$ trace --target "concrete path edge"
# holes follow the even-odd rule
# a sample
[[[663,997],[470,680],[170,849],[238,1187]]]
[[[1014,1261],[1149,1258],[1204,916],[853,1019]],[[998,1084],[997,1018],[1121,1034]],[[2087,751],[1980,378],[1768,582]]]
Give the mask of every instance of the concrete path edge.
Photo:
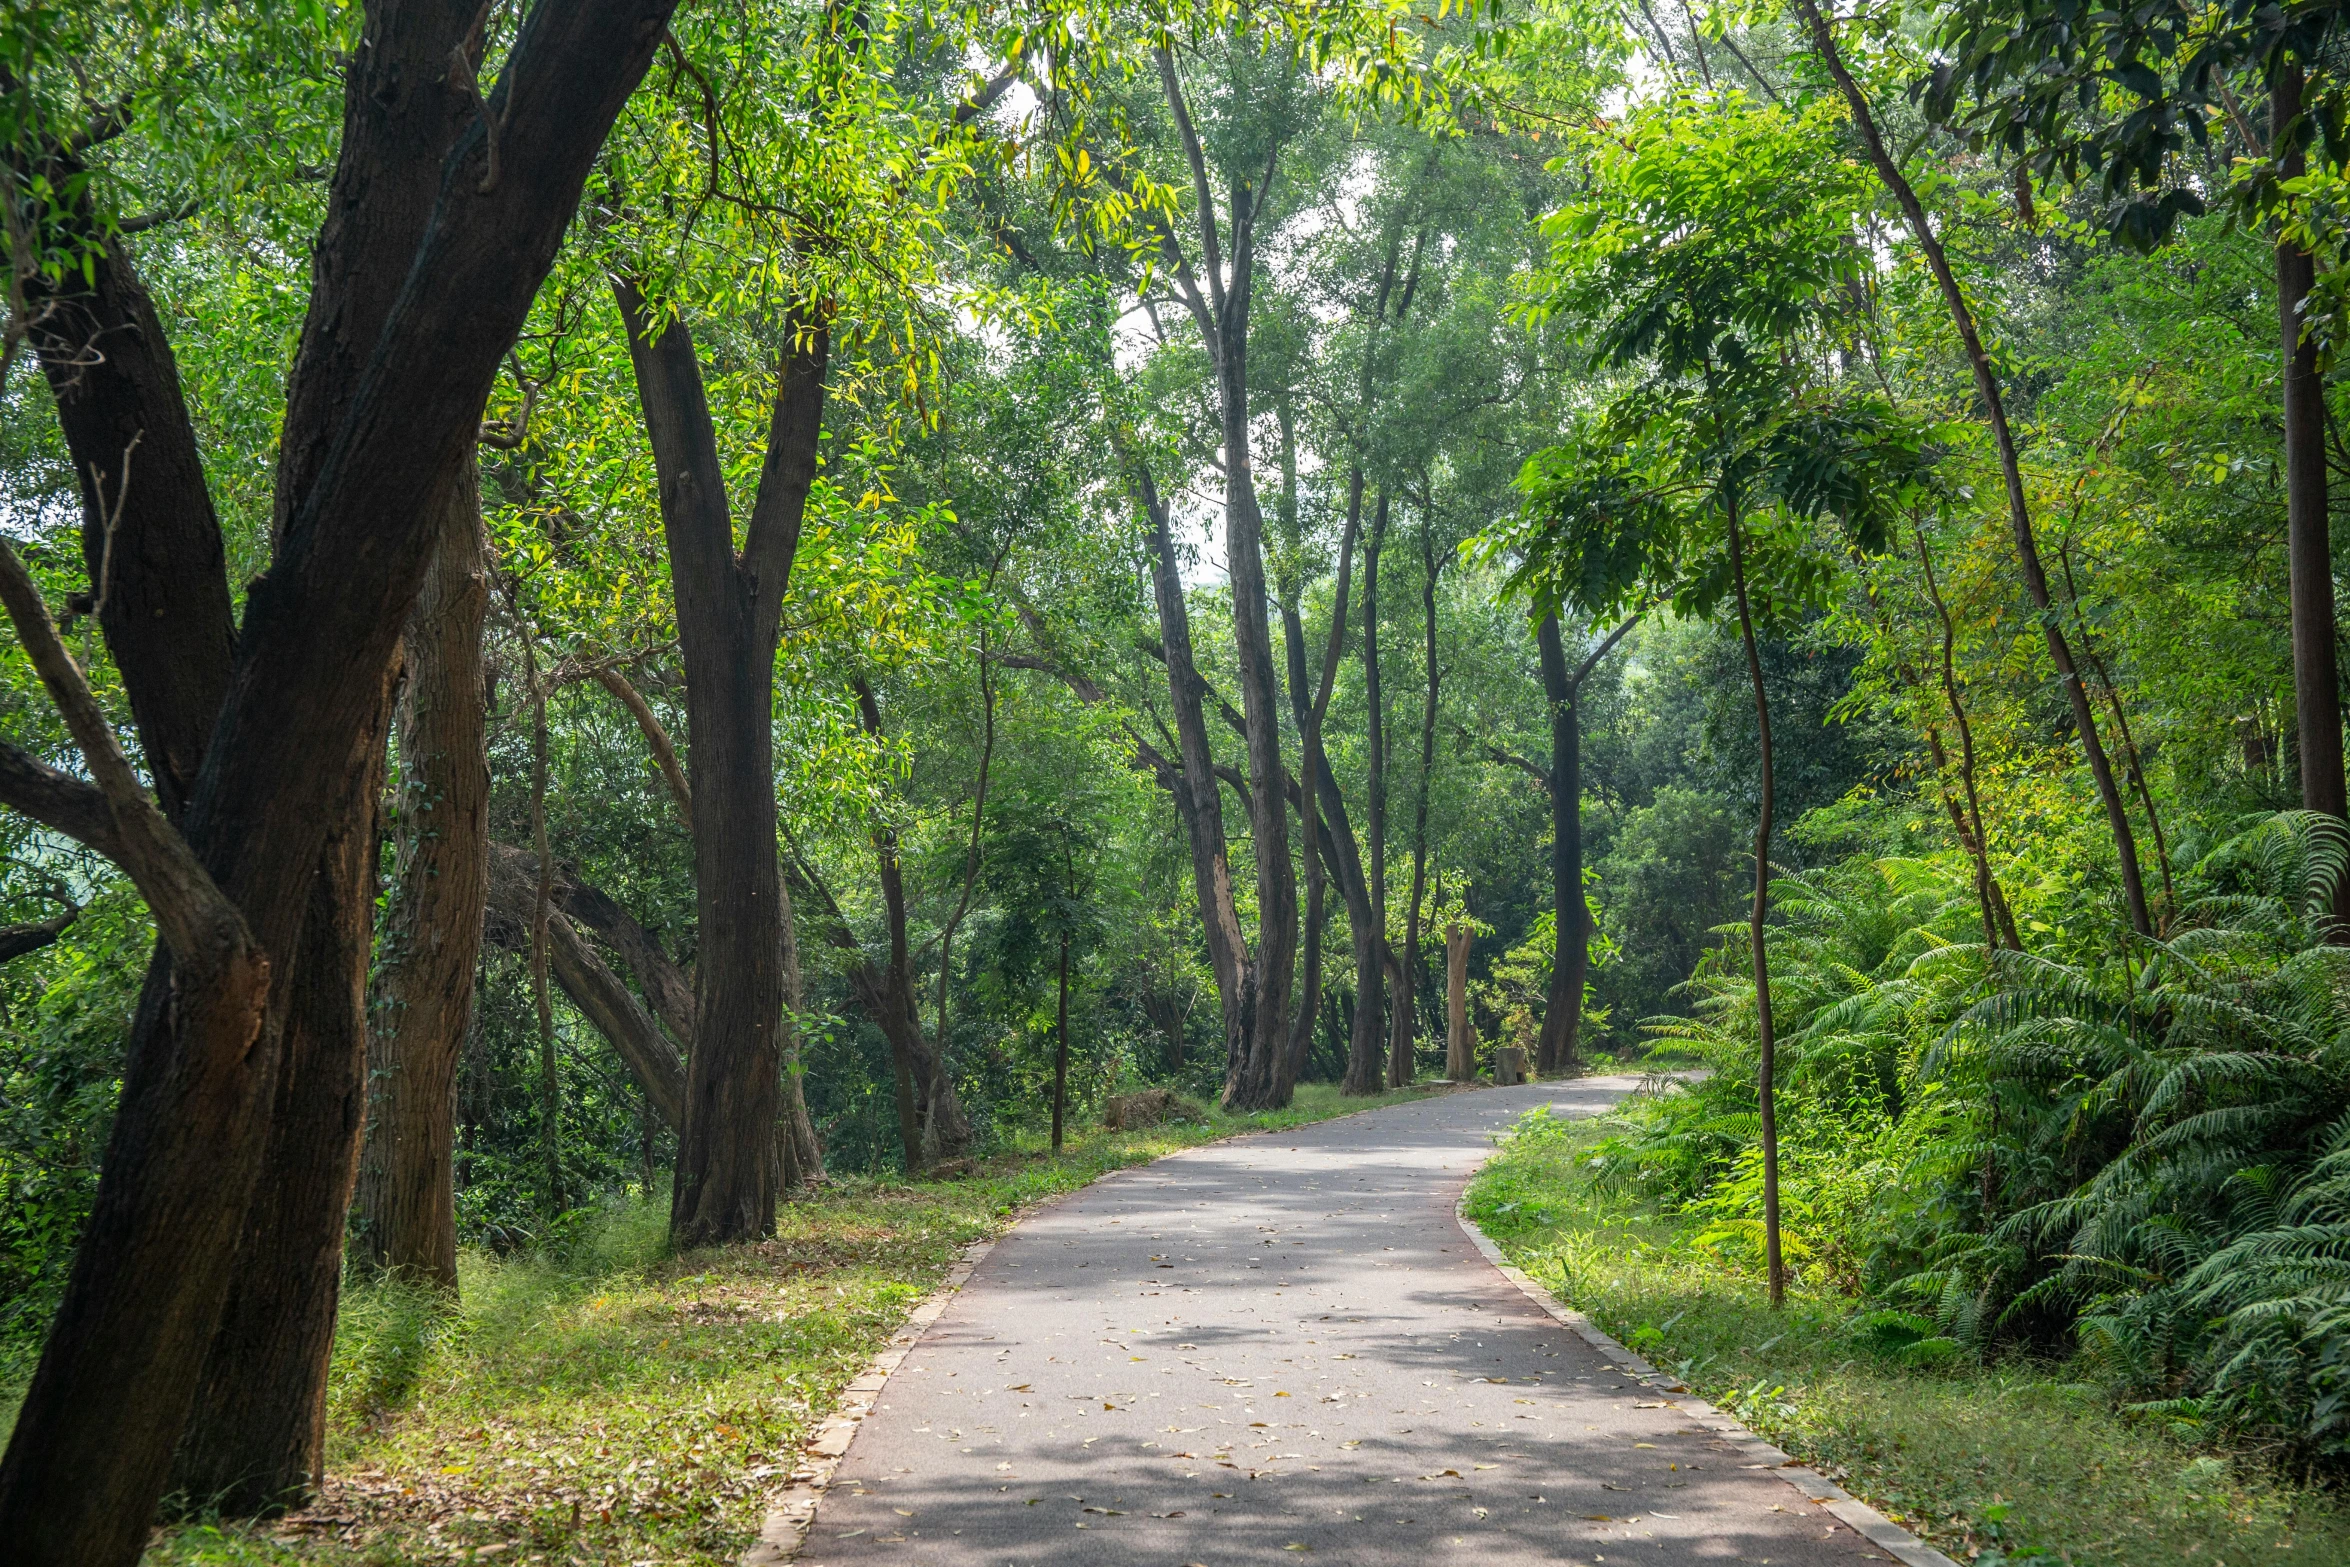
[[[1670,1406],[1739,1447],[1752,1467],[1766,1466],[1808,1500],[1824,1508],[1906,1567],[1959,1567],[1956,1562],[1750,1430],[1734,1418],[1706,1402],[1687,1396],[1686,1385],[1625,1348],[1581,1313],[1560,1303],[1549,1290],[1507,1260],[1496,1244],[1467,1216],[1465,1191],[1454,1211],[1457,1224],[1488,1261],[1528,1299],[1648,1389],[1667,1396]]]
[[[1488,1262],[1538,1307],[1645,1386],[1672,1397],[1673,1407],[1744,1449],[1755,1464],[1765,1465],[1804,1497],[1826,1509],[1906,1567],[1960,1567],[1954,1561],[1707,1402],[1686,1396],[1686,1386],[1625,1348],[1584,1315],[1560,1303],[1549,1291],[1512,1263],[1466,1213],[1466,1185],[1454,1209],[1455,1222]],[[892,1338],[843,1389],[838,1407],[817,1428],[783,1487],[771,1495],[757,1541],[739,1557],[739,1567],[785,1567],[797,1558],[826,1492],[863,1419],[871,1412],[889,1377],[918,1344],[997,1242],[989,1238],[966,1247],[941,1284],[923,1299]],[[1019,1214],[1007,1230],[1034,1213]]]
[[[758,1540],[739,1557],[740,1567],[782,1567],[796,1559],[823,1498],[863,1419],[869,1414],[888,1379],[936,1321],[996,1243],[992,1238],[966,1246],[940,1285],[921,1300],[888,1343],[842,1391],[836,1410],[819,1424],[783,1488],[771,1495]]]

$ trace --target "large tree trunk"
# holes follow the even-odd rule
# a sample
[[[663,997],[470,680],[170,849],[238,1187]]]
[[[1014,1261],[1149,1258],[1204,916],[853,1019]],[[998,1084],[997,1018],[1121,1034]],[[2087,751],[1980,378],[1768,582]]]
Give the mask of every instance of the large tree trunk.
[[[1319,1016],[1322,981],[1322,951],[1326,918],[1326,871],[1317,849],[1321,833],[1317,789],[1298,789],[1295,796],[1306,877],[1306,899],[1302,970],[1289,1038],[1273,1083],[1273,1103],[1287,1105],[1310,1051]],[[1321,763],[1318,725],[1307,680],[1302,620],[1294,595],[1281,604],[1291,703],[1301,734],[1301,764],[1306,777],[1318,778]]]
[[[1537,634],[1540,667],[1550,718],[1551,754],[1549,790],[1554,840],[1551,859],[1555,929],[1552,974],[1536,1058],[1537,1073],[1545,1079],[1574,1072],[1579,1063],[1579,1035],[1583,995],[1588,972],[1589,920],[1584,894],[1580,813],[1580,730],[1579,693],[1568,675],[1558,619],[1550,614],[1539,623]]]
[[[264,1162],[238,1247],[236,1267],[166,1488],[190,1511],[247,1517],[286,1511],[323,1480],[326,1386],[342,1272],[343,1242],[364,1124],[368,1065],[365,1004],[376,884],[374,803],[381,789],[382,747],[372,742],[336,818],[345,825],[321,852],[302,931]]]
[[[1762,1150],[1764,1221],[1768,1300],[1774,1310],[1784,1305],[1784,1273],[1781,1238],[1775,1091],[1775,1043],[1766,938],[1774,804],[1774,755],[1766,687],[1749,603],[1741,524],[1736,496],[1726,496],[1730,554],[1742,642],[1749,670],[1759,735],[1759,797],[1754,853],[1755,867],[1749,929],[1757,1008],[1759,1133]]]
[[[616,288],[629,334],[644,420],[655,454],[686,680],[698,933],[695,1048],[688,1063],[686,1112],[672,1197],[671,1236],[678,1247],[748,1241],[772,1232],[779,1178],[775,1142],[783,1065],[782,886],[778,868],[772,725],[774,669],[780,614],[808,494],[815,480],[829,346],[826,326],[790,318],[758,494],[738,557],[721,463],[690,330],[675,316],[652,338],[644,300],[625,282]]]
[[[284,443],[326,452],[312,482],[288,489],[276,562],[250,592],[226,697],[183,812],[187,842],[215,885],[246,920],[252,960],[154,966],[138,1013],[100,1187],[69,1283],[0,1469],[0,1536],[26,1567],[126,1567],[138,1556],[238,1264],[237,1243],[264,1159],[282,1044],[273,1030],[252,1031],[271,976],[291,977],[319,854],[373,803],[355,788],[380,743],[385,674],[433,545],[432,497],[473,437],[496,370],[548,269],[600,143],[657,47],[668,7],[591,2],[526,17],[486,108],[455,140],[393,146],[368,122],[399,96],[405,52],[388,46],[395,26],[430,8],[374,7],[351,72],[343,146],[319,254],[312,320],[353,345],[346,403],[328,419],[288,417]],[[377,300],[327,295],[327,280],[351,272],[355,248],[343,218],[376,207],[361,192],[398,183],[421,160],[439,181],[421,243],[396,247],[381,331],[361,330]],[[290,411],[322,372],[307,351],[296,360]],[[489,180],[486,117],[498,124],[503,173]],[[426,66],[405,79],[418,92],[447,73]],[[439,34],[440,60],[463,29]]]
[[[2288,558],[2297,735],[2303,807],[2339,818],[2350,816],[2350,795],[2346,795],[2338,679],[2324,427],[2326,412],[2316,341],[2304,335],[2302,308],[2314,284],[2314,260],[2308,252],[2281,241],[2274,252],[2284,373],[2282,403],[2288,515]],[[2277,72],[2269,115],[2272,144],[2282,146],[2281,135],[2303,109],[2304,72],[2298,63],[2285,63]],[[2305,172],[2305,156],[2296,150],[2285,157],[2279,174],[2289,181]],[[2336,892],[2336,913],[2350,913],[2350,884]]]
[[[369,1068],[368,1125],[357,1190],[356,1245],[367,1266],[452,1294],[457,1287],[454,1211],[454,1093],[458,1060],[471,1022],[488,883],[485,693],[481,648],[488,596],[477,476],[470,461],[448,498],[434,564],[404,637],[405,686],[398,711],[400,835],[374,999]]]

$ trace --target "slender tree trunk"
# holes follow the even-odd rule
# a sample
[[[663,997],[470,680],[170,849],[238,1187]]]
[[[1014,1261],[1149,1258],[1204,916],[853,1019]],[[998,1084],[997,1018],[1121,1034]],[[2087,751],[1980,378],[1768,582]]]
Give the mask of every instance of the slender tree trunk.
[[[1280,734],[1280,690],[1271,643],[1262,542],[1263,526],[1249,457],[1249,407],[1245,376],[1247,260],[1245,250],[1235,256],[1235,283],[1224,320],[1219,379],[1224,417],[1227,550],[1247,744],[1258,905],[1254,1006],[1245,1057],[1228,1076],[1223,1100],[1230,1108],[1269,1109],[1280,1101],[1275,1084],[1289,1048],[1288,1030],[1298,938],[1296,885],[1290,854]]]
[[[1363,984],[1364,949],[1357,948],[1357,1019],[1351,1038],[1372,1043],[1360,1057],[1351,1051],[1346,1093],[1375,1094],[1384,1082],[1384,1063],[1376,1055],[1383,1017],[1382,986],[1389,986],[1395,966],[1387,938],[1385,714],[1378,643],[1379,612],[1378,595],[1379,566],[1389,515],[1389,497],[1382,491],[1376,500],[1364,554],[1363,663],[1367,716],[1366,832],[1370,857],[1368,892],[1369,955],[1376,982],[1367,988]]]
[[[975,783],[972,825],[966,852],[965,874],[958,902],[942,928],[934,1015],[936,1022],[932,1055],[943,1073],[949,1050],[948,1028],[953,940],[970,904],[983,860],[985,817],[996,734],[996,693],[990,668],[986,635],[983,629],[975,661],[982,699],[983,742]]]
[[[1319,1020],[1326,911],[1326,873],[1318,848],[1321,832],[1317,789],[1300,787],[1296,797],[1306,884],[1306,900],[1302,970],[1288,1043],[1279,1062],[1271,1098],[1275,1108],[1288,1104],[1308,1056]],[[1281,604],[1291,703],[1301,734],[1301,765],[1307,778],[1318,777],[1321,761],[1320,735],[1307,678],[1302,620],[1294,593]]]
[[[1978,898],[1983,910],[1987,946],[1997,948],[2001,933],[2014,951],[2024,950],[1998,881],[1990,866],[1987,839],[1976,780],[1975,754],[1970,721],[1955,678],[1955,626],[1939,588],[1924,533],[1921,527],[1914,531],[1924,580],[1941,627],[1940,684],[1961,740],[1960,774],[1967,808],[1963,818],[1952,801],[1951,813],[1962,840],[1974,860]],[[1940,738],[1933,726],[1927,726],[1938,773],[1944,766]]]
[[[1580,815],[1580,727],[1579,692],[1569,678],[1558,619],[1550,614],[1537,627],[1539,661],[1550,714],[1551,760],[1549,788],[1553,832],[1552,871],[1555,932],[1551,981],[1536,1056],[1537,1073],[1545,1079],[1571,1073],[1577,1068],[1582,999],[1588,971],[1589,921],[1584,893]]]
[[[1058,1004],[1051,1128],[1052,1152],[1057,1155],[1063,1150],[1067,1078],[1069,1057],[1068,988],[1069,937],[1066,930],[1060,935],[1058,961]]]
[[[778,1120],[777,1147],[780,1186],[786,1191],[801,1191],[823,1180],[823,1151],[806,1104],[803,1081],[804,1069],[797,1018],[806,1006],[794,911],[789,886],[779,874],[778,883],[786,1012],[782,1039],[781,1107]]]
[[[1763,1158],[1764,1223],[1768,1298],[1774,1310],[1784,1305],[1784,1274],[1781,1238],[1775,1087],[1775,1052],[1766,933],[1774,803],[1774,759],[1767,693],[1749,604],[1738,503],[1734,494],[1725,493],[1732,568],[1742,641],[1749,669],[1759,733],[1760,788],[1754,856],[1755,874],[1749,925],[1757,1004],[1759,1121]]]
[[[2059,558],[2081,639],[2081,650],[2116,721],[2116,733],[2120,737],[2125,776],[2145,815],[2154,846],[2165,895],[2164,926],[2177,916],[2179,904],[2171,867],[2167,839],[2145,775],[2143,761],[2128,722],[2126,710],[2117,685],[2098,651],[2092,628],[2088,622],[2070,560],[2069,540],[2060,540]]]
[[[1399,1011],[1393,1022],[1388,1086],[1403,1087],[1417,1074],[1414,1053],[1417,983],[1422,961],[1422,910],[1428,862],[1427,830],[1434,757],[1434,738],[1440,691],[1436,621],[1437,558],[1434,550],[1432,514],[1424,513],[1421,539],[1425,664],[1425,684],[1413,845],[1413,872],[1397,1000]]]
[[[632,939],[625,926],[616,931],[609,916],[626,919],[601,891],[568,881],[560,887],[561,907],[550,913],[547,925],[551,974],[568,999],[610,1043],[664,1125],[674,1133],[683,1129],[686,1073],[679,1046],[690,1049],[693,1039],[690,1014],[664,1002],[665,995],[683,988],[684,982],[657,952],[647,952],[651,938]],[[489,865],[487,934],[501,946],[527,951],[537,896],[537,860],[525,851],[492,844]],[[595,952],[566,914],[585,910],[607,920],[592,926],[628,959],[642,989],[678,1033],[675,1045],[618,976]]]
[[[1454,1082],[1469,1082],[1476,1076],[1474,1040],[1469,1027],[1466,1003],[1466,977],[1473,932],[1463,919],[1455,918],[1446,928],[1447,967],[1447,1078]]]
[[[1975,318],[1949,266],[1946,254],[1907,178],[1886,148],[1865,93],[1845,67],[1828,21],[1815,0],[1795,0],[1816,49],[1849,106],[1873,168],[1897,200],[1932,273],[1966,351],[1993,436],[2002,471],[2012,530],[2027,592],[2042,623],[2050,658],[2058,673],[2113,836],[2130,922],[2139,936],[2153,935],[2132,826],[2096,725],[2094,712],[2055,613],[2038,550],[2018,457],[1997,377],[1980,339]]]
[[[1225,828],[1203,708],[1205,685],[1197,671],[1181,577],[1170,534],[1168,516],[1147,467],[1129,461],[1129,478],[1148,522],[1151,564],[1181,766],[1170,784],[1190,852],[1195,894],[1219,996],[1227,1065],[1243,1057],[1252,1026],[1254,975],[1237,913]]]
[[[907,1165],[910,1173],[939,1159],[960,1157],[969,1148],[971,1132],[943,1058],[933,1054],[915,1009],[907,904],[897,830],[889,826],[877,826],[872,834],[884,904],[890,954],[882,975],[882,1026],[896,1056],[903,1056],[903,1090],[911,1096],[915,1158]],[[862,723],[877,741],[881,733],[881,716],[871,685],[860,676],[853,680]]]
[[[2339,818],[2350,816],[2350,794],[2346,794],[2338,678],[2324,427],[2326,412],[2316,341],[2304,335],[2303,306],[2314,284],[2314,260],[2308,252],[2280,241],[2275,253],[2283,382],[2283,412],[2288,520],[2288,555],[2296,721],[2303,807]],[[2272,146],[2283,149],[2286,127],[2303,112],[2304,74],[2300,64],[2288,61],[2278,69],[2270,109]],[[2305,173],[2305,155],[2291,150],[2282,159],[2281,178],[2294,179]],[[2336,893],[2337,916],[2350,915],[2350,883]]]
[[[541,1195],[547,1217],[559,1215],[566,1207],[561,1158],[561,1099],[549,967],[549,923],[553,910],[554,865],[548,842],[545,811],[549,761],[546,684],[539,670],[535,647],[537,630],[515,603],[514,624],[524,655],[525,681],[531,705],[532,763],[529,816],[537,874],[529,926],[529,962],[538,1035]]]
[[[453,1295],[457,1288],[453,1174],[455,1077],[471,1018],[487,894],[487,801],[482,634],[488,598],[477,478],[470,463],[448,499],[433,567],[405,634],[405,686],[398,712],[400,767],[400,836],[372,1011],[367,1130],[357,1189],[356,1246],[365,1265]]]

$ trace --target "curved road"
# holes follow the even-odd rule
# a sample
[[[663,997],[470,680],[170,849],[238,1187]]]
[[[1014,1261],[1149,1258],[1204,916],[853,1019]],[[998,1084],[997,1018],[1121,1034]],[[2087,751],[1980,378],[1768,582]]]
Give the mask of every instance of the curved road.
[[[1317,1561],[1377,1567],[1466,1563],[1835,1564],[1888,1559],[1852,1530],[1624,1374],[1497,1274],[1454,1221],[1455,1200],[1497,1133],[1534,1106],[1591,1115],[1632,1090],[1630,1077],[1462,1093],[1192,1150],[1101,1180],[1008,1233],[889,1380],[842,1462],[799,1556],[810,1567],[1039,1567]]]

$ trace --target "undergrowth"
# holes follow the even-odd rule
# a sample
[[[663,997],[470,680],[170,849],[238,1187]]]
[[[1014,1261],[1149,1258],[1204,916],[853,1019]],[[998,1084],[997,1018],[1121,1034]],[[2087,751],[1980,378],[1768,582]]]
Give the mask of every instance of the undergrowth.
[[[665,1205],[638,1197],[610,1208],[562,1248],[502,1257],[465,1253],[455,1308],[405,1286],[355,1281],[344,1292],[330,1383],[328,1485],[311,1508],[271,1525],[201,1520],[158,1531],[145,1560],[154,1567],[282,1567],[295,1563],[386,1567],[463,1562],[730,1564],[755,1538],[765,1503],[849,1382],[970,1243],[997,1233],[1022,1209],[1123,1167],[1233,1133],[1286,1127],[1417,1096],[1411,1089],[1373,1099],[1342,1099],[1330,1085],[1306,1085],[1287,1111],[1126,1132],[1078,1131],[1060,1159],[1027,1147],[981,1163],[968,1177],[947,1181],[845,1180],[782,1207],[773,1241],[674,1257],[664,1250]]]
[[[1600,1327],[1959,1560],[2100,1567],[2215,1567],[2215,1563],[2331,1567],[2350,1559],[2350,1513],[2332,1493],[2293,1484],[2259,1453],[2185,1442],[2162,1422],[2131,1416],[2075,1362],[1975,1357],[1936,1333],[1931,1320],[1877,1308],[1845,1289],[1834,1266],[1806,1269],[1781,1312],[1773,1312],[1740,1238],[1701,1204],[1679,1213],[1609,1177],[1604,1147],[1630,1130],[1624,1118],[1569,1122],[1538,1113],[1525,1121],[1471,1187],[1468,1211],[1513,1261]]]

